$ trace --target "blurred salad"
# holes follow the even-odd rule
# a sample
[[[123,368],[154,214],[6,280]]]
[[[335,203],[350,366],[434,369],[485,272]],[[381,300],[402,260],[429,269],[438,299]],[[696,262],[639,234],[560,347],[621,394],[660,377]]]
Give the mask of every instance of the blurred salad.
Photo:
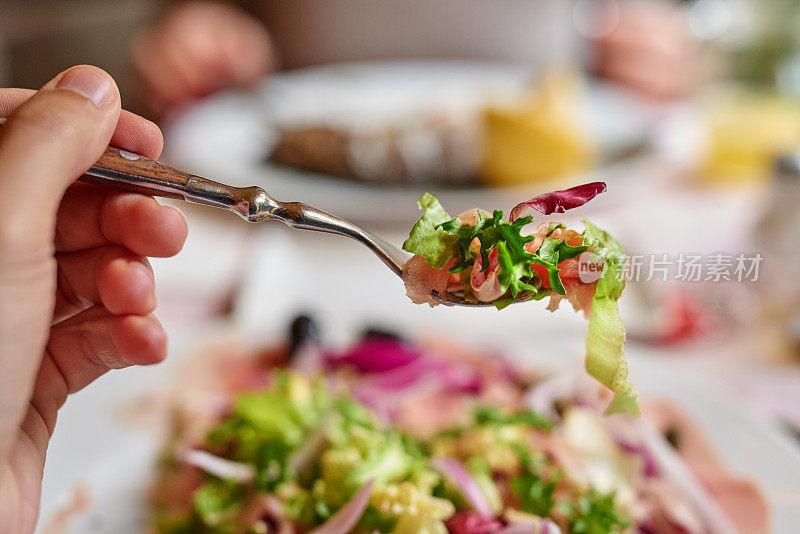
[[[531,210],[547,215],[564,212],[581,206],[606,190],[605,182],[594,182],[538,196],[513,207],[508,221],[503,221],[503,212],[497,209],[491,215],[477,208],[452,218],[433,195],[427,193],[419,200],[419,207],[426,211],[413,227],[402,248],[415,255],[404,265],[403,275],[408,295],[414,303],[435,305],[442,303],[436,297],[446,293],[461,295],[467,300],[489,302],[501,309],[514,302],[551,298],[547,309],[554,311],[566,298],[576,311],[581,310],[589,320],[586,342],[586,367],[588,372],[616,394],[607,413],[625,412],[639,415],[638,394],[627,379],[628,369],[623,353],[625,330],[618,311],[617,302],[625,286],[625,250],[611,235],[584,219],[584,232],[579,233],[557,222],[543,222],[531,230],[534,217],[524,213]]]
[[[161,534],[196,533],[223,534],[304,533],[325,534],[366,533],[433,534],[686,533],[725,532],[727,517],[701,486],[691,480],[679,483],[670,462],[679,461],[677,452],[655,431],[643,432],[635,418],[603,418],[599,406],[604,403],[604,390],[573,381],[515,369],[501,358],[436,341],[413,345],[387,332],[372,331],[346,351],[325,350],[304,317],[294,324],[292,344],[250,357],[225,360],[213,371],[215,390],[202,392],[207,402],[198,404],[197,391],[175,411],[173,436],[159,463],[159,477],[153,489],[153,529]]]

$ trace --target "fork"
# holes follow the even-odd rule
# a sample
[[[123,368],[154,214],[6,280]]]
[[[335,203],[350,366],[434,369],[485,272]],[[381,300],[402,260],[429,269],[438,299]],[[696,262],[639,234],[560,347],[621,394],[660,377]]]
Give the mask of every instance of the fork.
[[[270,196],[265,190],[258,186],[236,187],[217,182],[179,170],[132,152],[108,146],[101,158],[79,180],[83,182],[108,186],[132,192],[182,200],[224,209],[234,212],[247,221],[254,223],[271,220],[278,220],[293,228],[341,235],[355,240],[367,247],[396,275],[402,277],[404,263],[412,256],[355,224],[300,202],[281,202]],[[487,303],[465,300],[463,293],[440,293],[433,291],[432,297],[443,304],[476,307],[491,306]]]

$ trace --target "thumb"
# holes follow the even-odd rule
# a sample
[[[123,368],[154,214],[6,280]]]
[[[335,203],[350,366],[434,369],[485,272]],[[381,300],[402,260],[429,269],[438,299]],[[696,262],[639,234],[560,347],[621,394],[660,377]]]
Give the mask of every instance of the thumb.
[[[120,97],[116,84],[110,76],[99,68],[84,65],[71,68],[59,74],[13,113],[0,131],[0,211],[3,215],[4,238],[22,237],[30,246],[32,237],[51,240],[57,207],[66,188],[96,162],[107,146],[116,126],[120,113]]]

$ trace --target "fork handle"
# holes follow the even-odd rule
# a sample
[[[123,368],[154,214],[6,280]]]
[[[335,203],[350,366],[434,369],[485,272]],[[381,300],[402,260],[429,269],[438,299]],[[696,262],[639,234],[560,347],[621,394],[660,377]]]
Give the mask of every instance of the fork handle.
[[[110,186],[132,192],[177,199],[218,207],[234,211],[243,216],[247,215],[246,204],[252,201],[255,188],[238,188],[210,180],[176,169],[165,164],[125,150],[112,147],[108,147],[98,161],[78,180],[89,183]]]
[[[109,146],[96,163],[78,181],[107,186],[131,192],[176,199],[228,209],[247,219],[252,215],[258,193],[263,191],[256,187],[238,188],[210,180],[176,169],[165,164],[125,150]],[[6,119],[0,118],[0,130],[3,126]]]
[[[190,174],[173,168],[167,165],[128,151],[112,147],[108,147],[98,161],[78,180],[83,182],[109,186],[127,191],[183,200],[187,200],[196,195],[195,185]],[[216,183],[217,189],[224,188],[226,193],[231,193],[226,189],[233,189]],[[200,178],[204,182],[211,182]]]

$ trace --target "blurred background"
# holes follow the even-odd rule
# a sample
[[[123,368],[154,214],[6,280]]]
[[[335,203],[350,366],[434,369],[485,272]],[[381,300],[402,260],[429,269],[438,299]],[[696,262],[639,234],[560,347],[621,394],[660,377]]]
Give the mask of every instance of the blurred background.
[[[587,181],[606,180],[609,191],[586,207],[586,215],[621,239],[631,256],[630,285],[621,303],[633,353],[644,349],[699,384],[735,394],[758,416],[771,417],[795,433],[800,431],[800,116],[800,1],[792,0],[492,0],[278,0],[175,2],[152,0],[6,0],[0,3],[0,86],[39,87],[59,71],[79,62],[99,65],[118,79],[125,107],[159,122],[165,132],[165,161],[213,179],[239,185],[260,185],[279,199],[303,201],[356,221],[399,244],[417,217],[416,199],[426,190],[435,193],[452,214],[475,206],[506,209],[539,193]],[[276,334],[290,315],[305,308],[327,313],[336,333],[347,330],[337,315],[399,328],[438,325],[452,335],[478,336],[495,342],[501,314],[454,321],[447,310],[421,310],[404,301],[402,285],[357,245],[268,225],[249,226],[227,213],[183,205],[192,229],[187,247],[175,261],[156,263],[160,314],[174,338],[189,343],[216,325],[230,325],[260,340]],[[163,378],[148,371],[134,370],[103,380],[68,405],[61,425],[88,430],[87,413],[106,421],[96,406],[111,395],[144,390]],[[45,488],[45,504],[66,487],[88,450],[100,452],[120,438],[94,434],[83,442],[77,431],[56,436]],[[535,304],[508,312],[518,321],[555,338],[564,335]],[[310,280],[297,276],[312,264],[332,277]],[[577,319],[563,327],[580,341],[582,323]]]

